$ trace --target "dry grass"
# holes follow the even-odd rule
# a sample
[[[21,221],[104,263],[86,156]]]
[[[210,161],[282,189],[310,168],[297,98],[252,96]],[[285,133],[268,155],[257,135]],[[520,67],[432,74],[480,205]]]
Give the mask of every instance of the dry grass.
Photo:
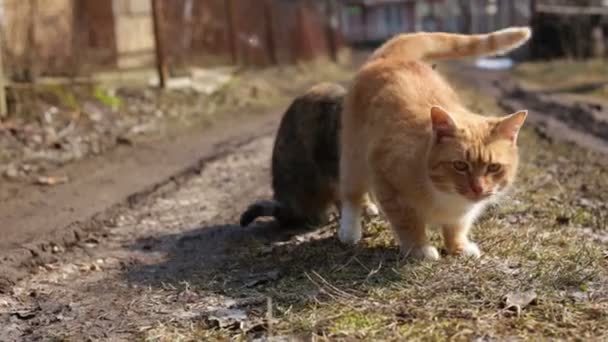
[[[400,259],[397,247],[385,222],[381,220],[368,221],[363,242],[355,248],[341,246],[334,237],[335,225],[269,247],[254,240],[244,242],[223,268],[210,270],[188,285],[193,290],[247,301],[251,304],[236,305],[248,314],[250,325],[244,329],[213,329],[201,318],[190,323],[163,323],[143,332],[143,339],[159,341],[244,339],[258,336],[287,336],[305,339],[423,340],[520,339],[564,339],[599,340],[608,338],[608,246],[600,240],[608,235],[608,162],[606,158],[570,145],[552,144],[542,140],[530,130],[525,130],[521,137],[523,160],[517,186],[501,205],[490,209],[476,225],[473,234],[484,254],[478,261],[446,256],[437,262],[418,262]],[[505,308],[505,296],[510,293],[534,290],[538,297],[534,302],[517,310]],[[489,112],[500,112],[493,102],[470,91],[464,91],[472,107],[482,107]],[[272,313],[266,307],[266,298],[272,299]],[[439,246],[441,242],[435,231],[432,241]],[[279,276],[264,278],[270,271]],[[263,281],[250,281],[254,275]]]

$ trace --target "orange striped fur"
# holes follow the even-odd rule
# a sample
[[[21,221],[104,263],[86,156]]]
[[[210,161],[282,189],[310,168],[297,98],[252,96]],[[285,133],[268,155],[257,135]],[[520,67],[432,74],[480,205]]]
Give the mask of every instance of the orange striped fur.
[[[342,120],[340,175],[342,210],[339,238],[346,243],[356,243],[361,237],[360,214],[366,191],[372,192],[390,223],[403,252],[422,258],[439,259],[438,250],[428,242],[426,225],[435,224],[442,226],[446,249],[450,254],[480,255],[478,247],[468,239],[469,228],[487,204],[506,191],[514,181],[518,165],[517,134],[525,119],[527,112],[523,111],[501,118],[481,116],[467,109],[447,82],[423,60],[480,56],[507,52],[525,43],[531,37],[529,28],[510,28],[483,35],[466,35],[442,33],[403,34],[390,40],[377,50],[357,74],[346,97]]]

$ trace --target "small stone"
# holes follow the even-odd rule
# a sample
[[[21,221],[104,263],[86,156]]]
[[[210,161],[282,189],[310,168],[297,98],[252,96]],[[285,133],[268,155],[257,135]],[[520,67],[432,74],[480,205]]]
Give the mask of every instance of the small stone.
[[[218,309],[208,314],[207,321],[208,324],[211,328],[235,330],[242,329],[244,323],[247,319],[247,315],[245,311],[236,309]]]
[[[41,135],[37,134],[31,136],[31,141],[36,144],[38,145],[42,144],[43,140],[43,137]]]
[[[57,254],[65,252],[63,251],[65,250],[61,247],[57,245],[53,245],[51,250],[53,254]]]
[[[578,200],[580,206],[584,208],[592,208],[595,206],[593,202],[591,200],[584,198],[582,198]]]
[[[8,167],[4,172],[4,176],[9,179],[13,180],[19,178],[20,174],[20,173],[16,166],[11,164]]]
[[[537,301],[537,293],[533,290],[522,292],[512,292],[507,294],[504,298],[504,306],[505,310],[512,310],[516,312],[517,316],[521,316],[521,311],[526,307],[533,304]]]
[[[39,185],[50,186],[62,184],[69,182],[69,178],[66,176],[42,176],[37,178],[36,183],[37,184]]]

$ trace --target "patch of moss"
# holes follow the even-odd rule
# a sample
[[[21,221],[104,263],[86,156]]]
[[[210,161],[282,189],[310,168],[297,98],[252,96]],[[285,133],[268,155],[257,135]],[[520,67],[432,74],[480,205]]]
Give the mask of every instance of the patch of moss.
[[[47,91],[55,97],[57,101],[60,106],[74,110],[80,109],[80,104],[74,92],[67,87],[62,85],[49,85],[42,91]]]
[[[93,92],[93,97],[105,106],[114,110],[120,109],[123,104],[123,102],[121,98],[117,96],[112,94],[106,89],[100,86],[95,86]]]
[[[336,335],[364,337],[374,330],[380,330],[386,322],[386,317],[378,316],[368,312],[345,312],[333,321],[328,329],[330,333]]]

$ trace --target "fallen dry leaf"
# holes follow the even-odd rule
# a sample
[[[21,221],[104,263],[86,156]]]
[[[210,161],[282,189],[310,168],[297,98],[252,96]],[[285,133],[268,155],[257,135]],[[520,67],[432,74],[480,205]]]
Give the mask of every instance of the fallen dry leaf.
[[[208,314],[207,322],[211,328],[224,329],[229,329],[234,330],[243,329],[244,321],[247,320],[247,314],[245,311],[237,309],[218,309]]]
[[[67,183],[70,179],[66,176],[41,176],[36,179],[36,184],[41,185],[50,186]]]
[[[18,129],[18,125],[14,122],[10,121],[5,121],[7,122],[0,122],[0,131],[11,130]]]
[[[537,298],[537,293],[533,290],[522,292],[514,292],[508,293],[504,298],[505,304],[504,310],[511,310],[516,312],[517,316],[520,316],[522,310],[529,305],[533,304]]]

